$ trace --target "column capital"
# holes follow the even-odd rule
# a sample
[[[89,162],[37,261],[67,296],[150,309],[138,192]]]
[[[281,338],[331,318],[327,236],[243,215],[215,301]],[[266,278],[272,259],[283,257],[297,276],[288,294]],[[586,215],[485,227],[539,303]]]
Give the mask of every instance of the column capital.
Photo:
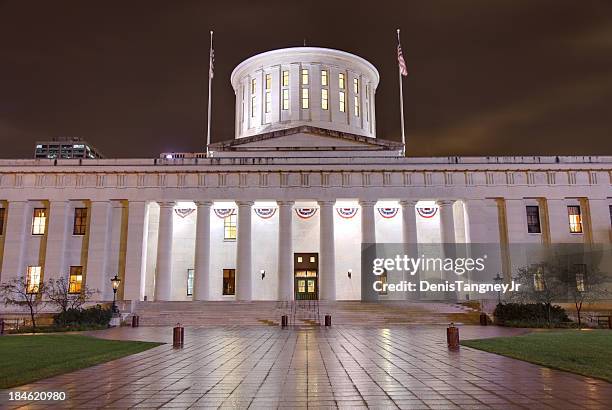
[[[295,201],[277,201],[277,205],[280,207],[282,206],[289,207],[293,207],[295,203]]]
[[[173,208],[176,204],[176,202],[172,201],[157,201],[158,205],[162,208]]]
[[[197,207],[212,207],[213,205],[213,201],[206,200],[202,200],[200,201],[194,201]]]
[[[415,207],[418,202],[418,200],[406,199],[402,200],[400,200],[399,203],[402,207]]]
[[[254,205],[254,201],[236,201],[236,205],[239,207],[251,207]]]
[[[333,206],[335,205],[336,201],[337,200],[319,200],[321,201],[317,201],[317,202],[320,207]]]
[[[455,202],[455,200],[447,199],[443,200],[437,200],[436,203],[439,207],[452,206]]]
[[[362,207],[371,207],[375,206],[378,201],[366,200],[359,200],[359,205]]]

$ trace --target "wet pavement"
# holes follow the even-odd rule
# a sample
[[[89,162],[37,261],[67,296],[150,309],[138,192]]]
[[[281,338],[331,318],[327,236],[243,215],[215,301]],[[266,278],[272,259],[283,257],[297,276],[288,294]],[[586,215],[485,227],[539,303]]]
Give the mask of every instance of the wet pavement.
[[[437,408],[539,408],[609,408],[612,401],[612,384],[464,347],[450,352],[446,345],[445,327],[439,326],[410,326],[379,328],[334,326],[330,328],[292,329],[262,326],[238,327],[198,327],[186,329],[184,348],[173,348],[170,343],[128,357],[15,388],[10,391],[65,391],[68,398],[62,402],[0,402],[0,406],[31,408],[56,407],[69,408],[263,408],[399,408],[414,409]],[[169,327],[112,328],[90,333],[103,338],[171,342],[172,331]],[[522,330],[493,327],[463,326],[460,330],[463,339],[513,335]],[[4,401],[7,397],[6,391],[1,394]]]

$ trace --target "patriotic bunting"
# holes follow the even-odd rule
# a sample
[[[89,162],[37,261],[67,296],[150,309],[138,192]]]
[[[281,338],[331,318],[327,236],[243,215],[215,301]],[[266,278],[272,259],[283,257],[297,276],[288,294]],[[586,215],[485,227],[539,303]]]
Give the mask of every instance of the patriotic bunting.
[[[339,216],[346,219],[350,219],[354,217],[356,214],[358,210],[358,208],[336,208],[336,210]]]
[[[396,216],[399,210],[399,208],[385,207],[383,208],[378,208],[378,210],[380,214],[383,218],[392,218]]]
[[[295,211],[298,216],[299,217],[303,219],[308,219],[315,215],[317,211],[317,208],[296,208]]]
[[[254,208],[256,215],[263,219],[268,219],[272,218],[275,214],[276,212],[276,208]]]
[[[420,216],[424,218],[430,218],[434,217],[437,212],[438,208],[436,207],[417,207],[417,211]]]
[[[175,208],[174,210],[175,212],[179,217],[184,219],[185,218],[194,212],[196,210],[193,208]]]
[[[217,216],[218,217],[222,219],[223,219],[228,216],[235,214],[236,210],[233,208],[227,208],[219,209],[215,208],[214,211]]]

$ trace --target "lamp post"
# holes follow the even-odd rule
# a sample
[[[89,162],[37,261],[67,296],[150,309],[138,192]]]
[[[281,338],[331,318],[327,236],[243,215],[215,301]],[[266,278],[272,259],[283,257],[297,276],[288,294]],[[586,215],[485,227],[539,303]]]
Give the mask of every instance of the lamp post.
[[[117,273],[111,280],[113,291],[113,297],[112,312],[115,316],[118,312],[119,314],[118,309],[116,305],[116,294],[118,289],[121,282],[121,280],[118,276]]]
[[[500,284],[503,280],[503,279],[498,272],[496,275],[497,276],[492,279],[494,280],[496,284]],[[502,303],[501,302],[501,291],[499,290],[497,291],[498,297],[498,304]]]

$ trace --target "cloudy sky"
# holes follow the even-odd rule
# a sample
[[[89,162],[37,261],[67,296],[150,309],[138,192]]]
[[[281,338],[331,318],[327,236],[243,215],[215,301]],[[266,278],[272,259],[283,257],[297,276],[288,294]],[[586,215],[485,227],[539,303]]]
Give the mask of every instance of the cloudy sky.
[[[612,1],[517,0],[341,1],[153,1],[63,1],[0,0],[0,157],[32,157],[35,140],[59,136],[83,136],[108,157],[153,157],[164,151],[202,151],[204,146],[209,29],[215,29],[216,69],[213,90],[213,142],[234,138],[234,94],[228,79],[233,68],[246,57],[272,49],[303,45],[337,48],[365,57],[379,69],[382,78],[377,93],[377,137],[399,141],[400,137],[395,28],[401,27],[403,48],[410,73],[404,84],[408,154],[413,156],[450,155],[612,154]]]

